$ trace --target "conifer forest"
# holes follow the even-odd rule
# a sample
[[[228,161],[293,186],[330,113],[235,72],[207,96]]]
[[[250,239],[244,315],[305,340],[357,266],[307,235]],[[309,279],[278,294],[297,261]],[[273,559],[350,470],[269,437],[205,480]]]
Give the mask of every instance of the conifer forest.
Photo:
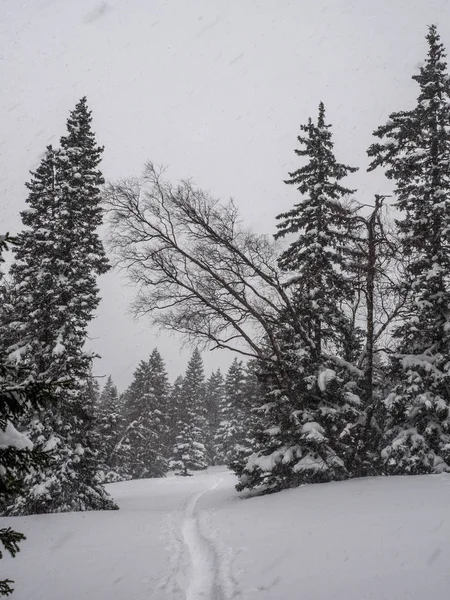
[[[190,551],[189,583],[177,583],[168,575],[157,584],[150,576],[146,595],[98,590],[88,596],[59,588],[59,598],[125,599],[338,598],[364,598],[356,588],[344,595],[315,595],[297,573],[294,593],[279,587],[282,575],[273,584],[244,584],[250,562],[228,577],[223,546],[208,551],[207,520],[199,508],[207,491],[211,506],[226,477],[235,501],[222,532],[218,524],[209,538],[228,544],[236,561],[246,554],[226,541],[240,507],[255,515],[273,505],[263,520],[276,525],[290,499],[300,515],[310,498],[314,511],[332,490],[349,490],[347,496],[328,502],[351,506],[363,485],[395,486],[442,481],[450,474],[450,72],[444,39],[436,25],[423,25],[415,40],[424,53],[421,64],[396,85],[410,85],[410,100],[402,107],[386,93],[381,119],[371,125],[373,139],[361,160],[348,165],[339,143],[345,123],[331,122],[340,113],[318,96],[311,115],[299,109],[297,130],[284,132],[287,158],[284,180],[279,180],[279,195],[289,199],[264,226],[261,232],[243,217],[239,201],[221,198],[200,181],[171,175],[171,169],[159,166],[157,151],[133,171],[108,179],[102,164],[110,151],[96,131],[102,117],[91,106],[88,93],[66,108],[66,123],[53,122],[59,141],[45,145],[25,184],[18,228],[8,231],[0,219],[0,486],[1,596],[20,594],[22,549],[33,543],[32,519],[53,519],[52,513],[92,513],[113,522],[149,486],[148,506],[177,494],[192,490],[177,510],[186,512],[180,542],[167,542],[176,510],[160,535],[149,533],[158,550],[185,547]],[[132,294],[131,314],[144,326],[171,333],[173,348],[183,345],[189,355],[187,365],[167,369],[170,357],[155,339],[130,372],[128,386],[118,387],[118,372],[100,373],[90,342],[90,325],[102,311],[101,278],[120,272]],[[373,598],[414,597],[397,583],[385,584]],[[207,369],[203,359],[211,354],[227,358],[219,368]],[[377,192],[366,194],[363,181],[377,177]],[[430,586],[428,597],[442,599],[446,594]],[[128,350],[119,346],[114,350],[126,364]],[[428,565],[443,562],[444,547]],[[326,503],[317,521],[328,523]],[[254,543],[262,548],[274,533]],[[253,177],[270,170],[270,160]],[[292,560],[303,561],[292,549]]]

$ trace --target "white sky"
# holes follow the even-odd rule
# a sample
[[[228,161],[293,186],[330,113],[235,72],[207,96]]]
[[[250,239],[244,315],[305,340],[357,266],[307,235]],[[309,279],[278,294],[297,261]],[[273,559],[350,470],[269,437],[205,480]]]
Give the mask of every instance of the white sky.
[[[95,116],[93,126],[99,143],[105,146],[102,169],[107,180],[139,174],[146,159],[169,165],[169,178],[192,176],[197,184],[221,198],[234,197],[246,221],[261,231],[274,232],[274,216],[297,201],[296,190],[281,181],[298,165],[294,151],[300,124],[316,114],[319,101],[325,102],[328,119],[334,126],[337,159],[362,169],[345,183],[359,189],[357,199],[369,203],[374,193],[390,191],[387,182],[378,174],[366,174],[367,159],[365,153],[374,128],[385,121],[390,112],[411,106],[417,94],[417,86],[410,78],[426,55],[426,25],[437,23],[443,42],[450,51],[450,2],[443,0],[128,0],[0,0],[0,231],[20,229],[19,211],[24,208],[28,170],[36,168],[47,143],[57,144],[69,112],[84,94]],[[137,363],[158,346],[172,378],[184,371],[190,348],[181,352],[179,339],[153,331],[146,320],[135,322],[126,314],[132,292],[116,272],[103,277],[100,284],[103,299],[92,327],[92,348],[104,357],[96,365],[97,374],[111,374],[122,391],[129,383]],[[229,356],[218,352],[203,354],[207,372],[221,365],[226,369],[231,360]]]

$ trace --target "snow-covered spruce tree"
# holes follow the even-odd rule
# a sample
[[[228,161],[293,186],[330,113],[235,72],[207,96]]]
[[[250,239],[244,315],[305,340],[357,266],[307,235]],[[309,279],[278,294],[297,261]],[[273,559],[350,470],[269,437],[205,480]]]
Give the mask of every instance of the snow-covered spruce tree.
[[[95,408],[95,430],[97,442],[99,466],[100,473],[104,482],[109,482],[118,481],[123,479],[121,472],[121,456],[119,444],[123,432],[124,426],[120,402],[117,388],[114,384],[111,376],[109,376],[101,393]]]
[[[279,230],[274,237],[296,236],[279,258],[279,268],[288,274],[287,285],[294,286],[302,314],[302,321],[308,324],[318,360],[323,346],[336,339],[336,330],[341,328],[346,318],[342,309],[342,301],[352,295],[352,288],[346,273],[346,251],[349,241],[353,236],[355,225],[351,211],[342,202],[355,191],[342,186],[340,181],[358,169],[337,162],[334,153],[330,125],[326,124],[324,104],[320,103],[317,125],[310,118],[307,124],[301,126],[302,133],[298,138],[301,148],[295,151],[297,155],[305,159],[305,164],[292,173],[285,183],[296,186],[301,195],[301,200],[289,211],[277,216]]]
[[[188,364],[183,381],[181,399],[176,427],[177,431],[170,468],[175,470],[182,475],[189,475],[188,471],[205,469],[208,465],[207,452],[205,445],[207,434],[207,419],[205,399],[205,383],[203,362],[199,350],[195,349]]]
[[[26,491],[17,497],[9,510],[9,514],[26,514],[65,511],[117,508],[103,488],[98,477],[96,453],[93,449],[93,412],[92,399],[87,387],[93,356],[84,350],[88,325],[99,303],[97,276],[106,272],[109,267],[97,229],[102,224],[102,210],[100,206],[100,188],[104,180],[98,168],[103,149],[97,145],[91,127],[91,114],[86,105],[86,99],[82,99],[71,113],[67,122],[68,134],[61,138],[61,150],[48,147],[40,165],[27,185],[29,192],[26,209],[21,215],[25,229],[20,233],[11,272],[14,289],[14,322],[11,327],[15,337],[20,365],[35,378],[49,378],[59,380],[60,386],[55,389],[56,404],[49,409],[27,416],[24,422],[30,439],[53,452],[53,463],[45,469],[32,471],[26,478]]]
[[[368,151],[373,160],[369,168],[384,167],[387,177],[395,183],[396,207],[404,217],[397,222],[401,238],[403,258],[406,266],[405,288],[409,289],[404,322],[396,329],[397,352],[392,362],[392,373],[398,382],[385,401],[388,416],[381,455],[387,474],[413,474],[450,470],[450,312],[450,80],[447,70],[446,55],[435,26],[429,26],[427,38],[428,52],[426,59],[418,74],[413,76],[420,89],[415,107],[411,110],[392,113],[385,125],[379,127],[373,134],[382,141],[373,144]]]
[[[168,389],[165,385],[165,371],[161,371],[159,367],[163,366],[159,353],[154,351],[149,361],[141,361],[134,374],[132,383],[124,395],[124,401],[123,411],[125,422],[125,431],[120,443],[122,449],[127,448],[128,463],[125,469],[130,477],[135,479],[165,476],[167,469],[166,450],[164,444],[164,439],[167,435],[166,416],[161,409],[162,405],[166,408]],[[162,400],[157,394],[162,392],[164,394]],[[155,355],[159,357],[156,361]]]
[[[225,388],[224,387],[224,378],[219,368],[207,379],[205,386],[205,397],[207,416],[207,432],[206,445],[208,456],[208,460],[210,464],[222,464],[217,454],[216,437],[220,421],[220,408],[223,402]]]
[[[283,356],[283,365],[289,386],[280,387],[277,370],[270,361],[260,361],[258,374],[265,398],[257,410],[253,435],[257,449],[244,467],[238,462],[236,471],[240,477],[238,489],[264,485],[269,492],[303,483],[335,480],[351,476],[352,428],[358,421],[361,410],[359,397],[351,392],[351,379],[345,369],[339,369],[326,355],[342,352],[342,328],[348,320],[342,305],[352,296],[352,287],[346,272],[346,250],[355,235],[355,223],[350,211],[343,202],[354,191],[341,185],[341,180],[356,169],[337,162],[334,153],[330,125],[326,125],[324,105],[320,103],[317,124],[310,120],[301,127],[302,134],[298,138],[301,148],[295,152],[304,159],[304,164],[291,174],[286,183],[297,186],[302,198],[291,210],[279,215],[277,239],[291,234],[295,238],[279,258],[279,266],[286,274],[286,286],[292,293],[296,302],[297,317],[308,331],[309,343],[299,338],[290,315],[279,321],[276,334]]]
[[[360,398],[351,392],[351,384],[337,370],[322,366],[318,368],[315,357],[311,349],[300,343],[289,324],[281,324],[278,336],[283,348],[283,365],[290,384],[289,388],[279,388],[277,368],[270,362],[259,363],[258,376],[261,388],[261,401],[254,411],[252,431],[250,437],[254,451],[244,464],[237,460],[234,469],[239,477],[238,490],[259,488],[267,492],[272,492],[306,483],[314,483],[345,479],[351,476],[352,440],[352,426],[357,423],[360,416]]]
[[[42,410],[43,406],[51,401],[51,388],[46,382],[39,382],[17,367],[16,361],[5,353],[2,348],[0,352],[0,500],[2,507],[7,506],[13,497],[22,490],[24,477],[33,469],[41,467],[46,457],[37,448],[33,448],[31,441],[14,427],[27,408],[32,407],[37,410]],[[18,544],[24,540],[25,536],[9,527],[1,527],[0,532],[0,542],[3,546],[4,550],[14,557],[20,549]],[[8,596],[13,592],[11,579],[0,580],[0,596]],[[14,241],[7,235],[2,235],[0,239],[0,263],[3,262],[2,252],[8,249],[9,242]],[[0,282],[3,277],[0,270]]]
[[[217,457],[219,464],[231,465],[244,455],[251,455],[249,435],[249,409],[246,396],[246,374],[243,362],[235,358],[227,373],[225,380],[225,393],[221,402],[219,415],[220,419],[216,437]]]

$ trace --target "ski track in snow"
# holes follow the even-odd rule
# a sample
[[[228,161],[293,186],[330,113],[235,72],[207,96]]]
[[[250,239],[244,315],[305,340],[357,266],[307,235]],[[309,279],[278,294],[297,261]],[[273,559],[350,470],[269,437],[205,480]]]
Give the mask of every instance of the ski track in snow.
[[[242,597],[241,593],[239,589],[238,582],[234,575],[234,570],[233,566],[236,558],[241,551],[240,549],[232,549],[223,544],[217,531],[215,533],[211,520],[211,515],[208,513],[202,513],[202,518],[201,520],[203,524],[207,523],[206,529],[210,532],[206,541],[211,548],[216,557],[216,561],[218,576],[220,578],[222,595],[225,600],[235,600]],[[210,539],[214,537],[214,542]]]
[[[180,534],[178,536],[178,528],[176,522],[176,513],[169,513],[165,521],[165,525],[163,529],[164,538],[170,549],[170,556],[167,574],[163,578],[157,587],[158,590],[163,590],[166,596],[172,600],[179,599],[181,600],[184,596],[183,591],[182,577],[183,573],[183,561],[184,555],[183,548],[184,544]]]
[[[198,502],[203,495],[217,488],[221,481],[220,478],[210,487],[196,494],[188,503],[185,511],[182,529],[183,540],[189,552],[191,563],[190,577],[186,591],[185,600],[226,600],[220,581],[220,567],[218,555],[213,545],[202,534],[199,526],[197,506]]]

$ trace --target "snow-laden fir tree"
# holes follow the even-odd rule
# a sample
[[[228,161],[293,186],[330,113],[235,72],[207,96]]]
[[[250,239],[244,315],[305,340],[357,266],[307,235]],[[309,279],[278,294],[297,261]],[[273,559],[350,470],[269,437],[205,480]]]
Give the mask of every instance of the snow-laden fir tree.
[[[342,185],[341,180],[358,169],[336,162],[330,124],[326,124],[324,104],[320,103],[317,124],[310,118],[306,125],[301,125],[301,135],[297,136],[301,147],[294,152],[304,159],[304,164],[290,174],[285,183],[296,186],[302,197],[290,211],[279,214],[276,237],[295,236],[289,246],[279,257],[279,268],[288,274],[287,285],[294,286],[298,304],[302,307],[302,322],[308,325],[318,359],[324,344],[335,339],[346,320],[342,307],[342,301],[352,295],[352,288],[346,273],[346,250],[355,226],[352,214],[344,202],[355,191]]]
[[[279,337],[283,344],[283,364],[290,383],[289,388],[279,388],[276,366],[268,362],[261,362],[258,366],[258,376],[261,392],[261,401],[255,409],[249,438],[254,450],[246,461],[238,460],[233,467],[239,477],[238,490],[257,488],[272,492],[306,483],[316,483],[344,479],[352,476],[351,463],[353,448],[352,427],[359,421],[361,401],[358,396],[352,393],[351,382],[345,380],[338,370],[323,366],[318,368],[312,354],[296,337],[289,326],[280,327]]]
[[[207,438],[206,445],[208,456],[208,462],[211,464],[219,464],[218,460],[216,442],[216,436],[220,421],[220,407],[222,406],[225,388],[224,387],[224,378],[219,368],[207,379],[205,386],[205,397],[207,416]]]
[[[25,514],[64,511],[117,508],[101,485],[97,472],[97,461],[93,437],[93,404],[87,387],[93,356],[84,349],[88,325],[99,303],[97,277],[107,271],[109,267],[97,229],[102,224],[102,210],[100,206],[100,187],[104,182],[99,166],[103,149],[97,145],[91,126],[92,118],[84,97],[71,113],[67,122],[67,135],[61,138],[61,149],[56,150],[49,146],[39,166],[28,184],[27,209],[21,213],[24,230],[20,233],[11,272],[13,287],[13,313],[15,320],[9,324],[10,336],[16,341],[16,355],[20,365],[34,377],[57,379],[61,383],[55,390],[56,404],[40,413],[26,415],[25,422],[30,439],[53,453],[53,463],[42,470],[35,470],[26,477],[26,491],[17,497],[10,509],[10,514]]]
[[[219,464],[232,465],[243,456],[249,456],[251,452],[251,442],[249,438],[250,431],[249,427],[250,409],[248,404],[245,367],[242,361],[235,358],[226,375],[225,382],[225,392],[219,408],[219,426],[216,435],[216,444],[217,460]]]
[[[111,376],[109,376],[102,390],[95,407],[95,430],[97,437],[97,441],[96,445],[98,449],[99,470],[102,474],[103,481],[108,482],[118,481],[124,478],[121,473],[122,467],[122,461],[120,441],[123,433],[124,425],[120,401],[117,388],[114,384]]]
[[[24,479],[31,469],[41,468],[45,457],[31,442],[27,437],[18,431],[15,426],[23,414],[30,406],[37,410],[42,410],[43,406],[51,401],[51,390],[47,382],[38,381],[18,367],[14,358],[7,355],[2,348],[0,352],[0,496],[2,508],[7,505],[16,494],[21,492]],[[20,549],[18,544],[24,540],[25,536],[9,527],[0,527],[0,542],[3,546],[4,550],[14,557]],[[0,580],[0,596],[8,596],[13,592],[11,579]],[[2,252],[8,249],[8,243],[13,240],[7,235],[2,235],[0,239],[0,264],[2,260]],[[3,276],[0,270],[0,283]],[[1,549],[0,558],[4,555]]]
[[[397,223],[401,237],[403,258],[406,270],[404,285],[409,291],[404,321],[395,332],[397,351],[393,361],[393,375],[398,382],[385,401],[388,417],[381,456],[387,473],[395,474],[412,474],[450,470],[450,423],[449,414],[450,392],[450,129],[450,79],[448,74],[445,50],[434,25],[429,27],[427,38],[428,53],[424,64],[413,78],[419,84],[419,93],[416,104],[412,110],[393,112],[386,124],[379,127],[373,134],[381,140],[370,147],[368,153],[373,159],[369,169],[384,167],[387,177],[394,182],[397,208],[403,216]]]
[[[272,355],[259,362],[259,377],[264,397],[255,413],[255,427],[252,435],[256,449],[244,466],[238,461],[235,469],[240,478],[238,488],[262,486],[271,491],[307,482],[329,481],[351,476],[353,428],[361,416],[361,399],[351,391],[352,382],[348,372],[330,357],[344,351],[342,331],[347,327],[348,318],[343,307],[353,293],[347,272],[347,249],[356,235],[355,220],[345,202],[354,191],[342,185],[342,180],[357,169],[336,161],[330,127],[326,122],[324,106],[320,103],[317,123],[310,119],[306,125],[301,126],[300,147],[295,153],[303,159],[303,163],[285,183],[298,187],[301,197],[292,210],[279,215],[277,238],[293,236],[292,242],[279,258],[279,266],[286,274],[285,284],[293,298],[297,312],[296,318],[307,330],[308,340],[301,339],[291,314],[280,321],[274,334],[283,355],[282,364],[274,365]],[[281,385],[279,376],[280,365],[285,373]]]
[[[135,479],[165,476],[168,467],[166,457],[167,451],[164,444],[167,433],[167,418],[164,412],[167,407],[167,400],[169,389],[163,364],[159,352],[155,350],[148,361],[141,361],[134,374],[132,383],[124,394],[123,403],[123,411],[125,422],[125,432],[120,442],[122,449],[127,448],[128,462],[125,469],[129,476]],[[160,392],[163,396],[159,397]]]
[[[205,443],[207,439],[207,416],[205,398],[205,382],[203,362],[199,350],[195,349],[187,367],[181,391],[180,405],[177,417],[175,442],[170,468],[176,470],[179,474],[188,475],[188,471],[205,469],[208,465],[208,459]]]

